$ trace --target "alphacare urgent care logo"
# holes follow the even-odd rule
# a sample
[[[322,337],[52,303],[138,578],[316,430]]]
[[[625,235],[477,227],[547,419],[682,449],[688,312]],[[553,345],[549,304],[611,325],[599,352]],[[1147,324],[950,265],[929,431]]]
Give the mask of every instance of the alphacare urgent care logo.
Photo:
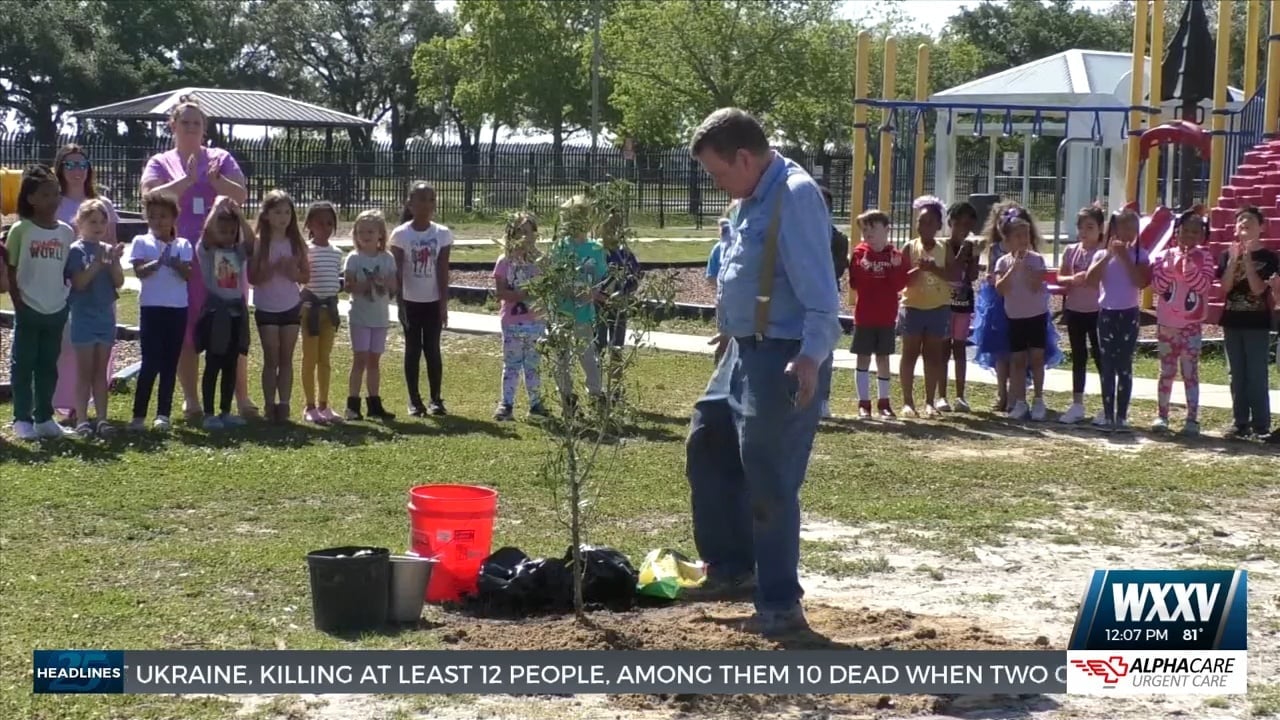
[[[1156,571],[1144,570],[1096,570],[1088,585],[1068,649],[1067,686],[1068,694],[1190,694],[1215,695],[1245,693],[1247,682],[1247,574],[1241,570]]]

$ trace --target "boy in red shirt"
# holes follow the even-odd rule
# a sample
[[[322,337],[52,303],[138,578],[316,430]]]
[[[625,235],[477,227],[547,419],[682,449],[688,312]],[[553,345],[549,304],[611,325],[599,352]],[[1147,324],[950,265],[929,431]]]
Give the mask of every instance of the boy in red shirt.
[[[895,329],[898,312],[899,293],[906,287],[908,269],[901,252],[890,244],[888,239],[890,222],[886,214],[878,210],[870,210],[857,217],[863,240],[852,252],[850,271],[850,286],[856,294],[854,302],[854,330],[851,352],[856,355],[857,367],[856,379],[860,418],[871,418],[869,370],[871,356],[875,356],[878,379],[878,414],[886,419],[895,417],[890,402],[890,356],[895,348]]]

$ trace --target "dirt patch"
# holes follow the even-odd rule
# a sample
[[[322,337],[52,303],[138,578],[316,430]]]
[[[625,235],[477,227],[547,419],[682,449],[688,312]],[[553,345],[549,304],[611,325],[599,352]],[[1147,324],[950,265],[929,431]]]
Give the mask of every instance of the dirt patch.
[[[562,616],[505,621],[445,616],[441,639],[449,646],[462,649],[509,650],[890,650],[1023,649],[1046,648],[1045,640],[1021,642],[1000,637],[967,620],[927,616],[899,610],[878,610],[811,604],[806,609],[812,631],[776,639],[766,639],[742,629],[752,610],[747,604],[728,603],[704,605],[678,605],[632,612],[591,614],[589,625]],[[736,717],[768,712],[812,712],[841,715],[873,712],[906,715],[946,710],[952,699],[935,696],[905,696],[843,695],[800,697],[753,695],[715,696],[686,695],[610,695],[610,705],[630,711],[671,711],[719,717]]]

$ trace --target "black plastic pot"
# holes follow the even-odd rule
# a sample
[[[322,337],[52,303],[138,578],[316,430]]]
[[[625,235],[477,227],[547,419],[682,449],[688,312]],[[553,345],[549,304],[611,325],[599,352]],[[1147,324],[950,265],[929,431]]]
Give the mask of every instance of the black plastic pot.
[[[314,551],[307,554],[315,627],[322,632],[340,634],[376,629],[386,624],[387,619],[390,570],[390,552],[387,548],[349,546]],[[363,551],[369,554],[355,555]]]

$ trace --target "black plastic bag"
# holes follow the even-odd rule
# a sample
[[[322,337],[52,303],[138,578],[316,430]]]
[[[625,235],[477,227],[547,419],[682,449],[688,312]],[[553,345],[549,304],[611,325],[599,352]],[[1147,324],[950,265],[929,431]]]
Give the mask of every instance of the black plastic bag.
[[[612,608],[629,608],[634,604],[638,577],[638,573],[624,554],[612,548],[607,547],[581,546],[585,568],[583,583],[583,601],[589,605],[602,605]],[[573,550],[571,546],[566,552],[563,563],[573,572]],[[573,600],[570,595],[570,607]]]
[[[526,613],[534,611],[557,609],[572,605],[572,577],[566,563],[560,560],[533,559],[517,548],[505,547],[493,553],[482,563],[478,580],[478,600],[491,609],[499,609],[514,613]]]

